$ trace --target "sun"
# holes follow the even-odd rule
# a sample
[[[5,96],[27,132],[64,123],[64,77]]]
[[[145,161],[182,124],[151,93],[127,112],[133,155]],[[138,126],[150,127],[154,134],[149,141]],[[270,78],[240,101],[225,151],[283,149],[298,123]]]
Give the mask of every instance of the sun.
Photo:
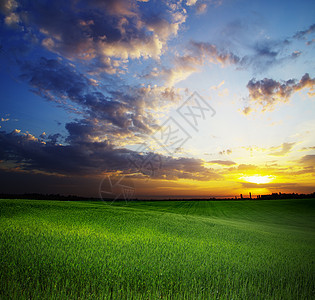
[[[275,177],[271,175],[255,175],[251,176],[244,176],[239,178],[248,182],[259,184],[262,184],[269,183],[274,180]]]

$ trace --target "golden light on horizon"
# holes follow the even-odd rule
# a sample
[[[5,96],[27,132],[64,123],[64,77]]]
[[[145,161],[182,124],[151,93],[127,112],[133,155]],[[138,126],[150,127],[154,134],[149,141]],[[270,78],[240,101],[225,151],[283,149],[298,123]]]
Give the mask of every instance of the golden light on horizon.
[[[269,175],[255,175],[251,176],[244,176],[239,178],[247,182],[259,184],[264,184],[272,182],[275,178],[275,176]]]

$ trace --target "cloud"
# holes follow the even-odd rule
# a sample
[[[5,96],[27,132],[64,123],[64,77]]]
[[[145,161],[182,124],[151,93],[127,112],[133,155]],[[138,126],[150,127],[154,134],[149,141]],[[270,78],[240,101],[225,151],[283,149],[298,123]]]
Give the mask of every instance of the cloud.
[[[156,67],[149,73],[144,75],[143,77],[148,78],[154,78],[158,77],[163,79],[168,86],[172,86],[181,81],[186,79],[192,74],[200,71],[203,66],[207,64],[219,64],[222,66],[227,66],[232,64],[236,64],[240,62],[240,58],[231,52],[220,49],[214,44],[206,43],[202,42],[190,41],[190,42],[186,50],[187,54],[175,56],[173,60],[174,62],[172,68],[166,67],[162,67],[159,71]]]
[[[257,170],[258,168],[258,166],[250,164],[240,164],[239,166],[230,168],[229,170],[245,171],[253,170]]]
[[[198,14],[202,14],[206,12],[207,8],[207,4],[205,3],[198,3],[197,8],[197,12]]]
[[[145,23],[148,29],[156,34],[164,41],[166,41],[171,35],[176,36],[178,32],[179,28],[180,25],[185,22],[186,18],[186,16],[182,14],[181,15],[177,15],[177,19],[178,20],[173,23],[168,22],[165,18],[160,15],[156,14],[153,14],[146,17]]]
[[[19,6],[16,0],[6,0],[5,1],[1,1],[0,6],[0,12],[5,15],[4,22],[7,26],[18,29],[20,20],[19,16],[15,11],[18,7]]]
[[[309,46],[313,44],[314,42],[315,44],[315,39],[313,39],[311,40],[306,42],[306,45]]]
[[[225,154],[229,155],[233,152],[232,151],[231,149],[226,149],[228,150],[223,150],[218,153],[221,155],[225,155]]]
[[[208,7],[208,5],[220,6],[222,4],[222,0],[198,0],[187,0],[186,3],[186,4],[188,7],[192,7],[195,6],[196,8],[196,12],[197,14],[201,14],[205,13]]]
[[[280,56],[284,47],[291,43],[287,40],[277,41],[260,41],[250,47],[253,53],[242,56],[236,54],[227,47],[220,47],[214,43],[200,42],[191,40],[185,49],[185,54],[181,55],[176,55],[173,60],[174,62],[172,67],[163,67],[159,69],[155,67],[152,71],[142,77],[149,78],[161,78],[165,81],[167,85],[171,86],[187,78],[192,74],[200,71],[203,66],[210,64],[218,64],[224,67],[231,65],[233,65],[238,69],[246,69],[250,68],[260,72],[271,66],[282,63],[286,60],[290,60],[295,59],[301,55],[301,51],[294,51],[290,54],[285,56]]]
[[[289,167],[282,166],[278,164],[273,161],[268,162],[263,165],[243,164],[236,166],[232,166],[220,169],[218,173],[226,178],[235,178],[244,179],[248,176],[265,176],[276,179],[277,183],[271,183],[269,184],[281,187],[282,184],[278,182],[280,181],[292,182],[292,176],[300,176],[306,174],[311,174],[315,172],[313,161],[314,158],[307,157],[298,161],[300,163]],[[247,187],[254,187],[257,185],[255,183],[245,182],[244,185],[247,184]],[[256,187],[263,187],[265,184],[260,184]]]
[[[277,156],[284,156],[288,153],[289,153],[292,148],[296,143],[283,143],[282,146],[282,150],[277,152],[270,153],[270,155]]]
[[[186,3],[187,6],[192,6],[196,4],[197,0],[187,0]]]
[[[222,33],[228,37],[224,42],[217,41],[217,43],[203,42],[192,40],[186,45],[182,55],[176,54],[173,59],[174,62],[172,67],[167,67],[163,66],[160,68],[154,67],[150,72],[143,76],[148,79],[153,78],[155,79],[160,78],[165,81],[168,87],[186,79],[192,74],[200,71],[203,66],[209,64],[218,64],[224,67],[226,66],[233,65],[239,70],[246,69],[251,69],[255,72],[260,73],[273,66],[296,59],[302,55],[301,51],[297,50],[287,53],[286,49],[292,42],[288,39],[276,40],[266,39],[262,39],[252,42],[252,34],[250,37],[245,54],[243,49],[244,41],[236,39],[236,43],[232,42],[235,36],[241,36],[244,40],[244,30],[249,26],[237,21],[230,24],[228,28]],[[201,8],[200,14],[207,6],[205,2],[198,2],[196,6]],[[251,110],[247,109],[247,113]]]
[[[247,87],[249,91],[249,105],[243,109],[243,113],[248,114],[253,111],[254,111],[254,107],[261,108],[262,112],[274,110],[275,106],[281,103],[285,103],[289,101],[290,97],[296,92],[305,88],[309,88],[310,90],[309,95],[311,95],[314,90],[315,78],[310,78],[309,74],[305,73],[302,77],[298,83],[296,79],[292,79],[285,81],[280,82],[272,79],[266,78],[257,81],[253,78],[248,82]]]
[[[296,189],[297,185],[296,183],[264,183],[260,184],[247,182],[240,182],[244,188],[256,188],[261,189],[263,188],[280,190],[285,189],[283,190],[290,189]]]
[[[115,140],[124,139],[128,136],[132,138],[138,134],[150,134],[157,126],[156,116],[165,109],[180,100],[179,90],[169,87],[149,86],[136,87],[122,84],[108,77],[106,85],[98,86],[93,79],[79,72],[71,65],[61,60],[41,58],[38,62],[25,62],[21,64],[22,72],[21,78],[29,83],[35,93],[81,116],[82,121],[75,123],[71,123],[67,125],[70,133],[73,126],[80,126],[81,130],[91,128],[89,135],[84,135],[85,137],[89,136],[95,140],[99,134],[99,140],[107,136],[113,141]]]
[[[247,106],[242,110],[244,111],[242,111],[244,115],[246,115],[250,114],[253,110],[254,109],[248,106]]]
[[[236,163],[232,161],[220,160],[211,160],[213,161],[208,161],[208,163],[217,164],[228,166],[233,165],[237,164]]]
[[[224,178],[213,170],[205,167],[204,165],[204,161],[200,159],[181,157],[180,158],[162,157],[163,162],[161,168],[157,170],[155,174],[154,173],[154,178],[159,179],[169,180],[188,179],[199,181],[220,180]]]
[[[43,134],[38,138],[30,134],[26,134],[17,129],[10,133],[0,132],[0,160],[13,162],[19,170],[29,172],[38,171],[47,173],[72,176],[99,175],[105,172],[117,172],[134,173],[139,171],[130,165],[130,156],[142,157],[143,155],[123,148],[124,145],[144,138],[156,128],[155,115],[161,112],[165,108],[181,99],[178,90],[174,88],[157,86],[132,86],[126,85],[111,77],[106,78],[105,84],[100,85],[98,81],[78,71],[74,65],[62,59],[48,59],[43,57],[37,61],[19,61],[22,72],[21,78],[31,86],[33,92],[76,114],[78,118],[66,124],[67,136],[62,136],[58,133],[49,135]],[[179,178],[188,178],[198,180],[221,177],[203,166],[203,160],[177,159],[168,158],[168,165],[160,169],[156,175],[161,179],[171,178],[175,180]]]
[[[315,150],[315,146],[312,146],[308,147],[304,147],[300,150],[302,151]]]
[[[256,42],[252,45],[250,45],[250,53],[243,56],[239,62],[239,69],[246,68],[244,69],[251,68],[256,72],[261,73],[269,68],[273,66],[278,65],[286,61],[295,59],[301,55],[301,51],[295,51],[289,54],[283,55],[287,46],[291,43],[288,39],[280,40],[269,40],[260,40]]]
[[[227,24],[220,33],[220,37],[217,44],[229,49],[239,57],[240,59],[237,65],[238,69],[250,69],[255,73],[262,73],[274,66],[278,66],[285,63],[289,63],[301,56],[302,52],[297,49],[291,50],[294,45],[292,37],[280,39],[273,39],[265,33],[262,29],[264,26],[264,20],[257,18],[257,14],[253,14],[254,20],[249,14],[246,19],[236,19]]]
[[[8,14],[15,10],[18,6],[18,5],[17,1],[13,0],[7,0],[5,1],[1,1],[0,4],[0,12],[4,14]]]
[[[305,39],[307,35],[311,34],[315,32],[315,24],[312,24],[308,29],[296,32],[293,36],[293,38],[300,39]]]
[[[149,174],[144,170],[137,167],[130,162],[136,160],[144,162],[148,154],[153,155],[154,153],[145,153],[141,154],[134,151],[123,148],[116,148],[106,140],[102,142],[89,142],[84,137],[80,138],[74,134],[74,130],[78,134],[85,134],[89,133],[89,128],[85,128],[85,131],[78,127],[68,126],[68,130],[72,131],[72,137],[67,145],[56,144],[53,136],[50,138],[51,142],[47,143],[29,134],[16,130],[10,133],[0,131],[0,160],[9,161],[17,166],[13,169],[29,172],[40,171],[46,174],[73,176],[86,176],[84,175],[96,176],[101,175],[107,172],[119,172],[123,174],[138,177],[142,172],[142,177]],[[209,169],[204,167],[204,161],[200,159],[188,158],[176,158],[160,156],[162,163],[156,171],[157,172],[148,175],[157,179],[168,180],[176,180],[182,178],[202,181],[207,180],[219,180],[223,177]]]
[[[313,186],[305,185],[301,185],[297,183],[292,183],[288,182],[284,183],[270,183],[260,184],[245,182],[240,182],[240,183],[244,188],[249,189],[267,189],[271,191],[272,192],[283,192],[283,191],[287,193],[296,193],[298,189],[299,193],[300,192],[309,194],[314,192],[314,188]]]
[[[306,155],[302,157],[299,161],[300,163],[305,165],[314,166],[315,164],[315,155]]]
[[[135,12],[136,6],[134,1],[122,0],[109,0],[105,1],[99,0],[90,0],[88,1],[92,8],[97,8],[106,11],[108,11],[110,15],[123,16],[131,16],[135,15]]]
[[[122,164],[127,163],[127,159],[120,155],[125,150],[118,150],[114,151],[111,145],[106,141],[99,143],[91,143],[83,142],[78,145],[73,144],[64,146],[51,143],[44,143],[34,137],[27,134],[19,133],[16,131],[9,133],[0,132],[0,155],[1,159],[11,161],[17,164],[20,169],[28,171],[35,170],[43,171],[54,174],[71,175],[98,174],[108,170],[114,170]]]
[[[308,194],[314,192],[314,188],[313,186],[305,185],[301,185],[297,183],[277,183],[257,184],[253,183],[241,182],[241,184],[244,188],[251,189],[267,189],[271,191],[272,192],[283,192],[283,191],[287,193],[295,193],[298,191],[302,193]]]
[[[19,25],[20,20],[19,16],[17,14],[12,12],[13,13],[11,13],[5,17],[5,24],[10,27],[17,28],[18,28],[18,23]]]
[[[164,78],[165,82],[168,86],[173,86],[177,83],[184,80],[190,76],[192,74],[199,71],[202,64],[202,61],[198,58],[193,56],[187,55],[183,56],[179,56],[174,58],[174,66],[171,68],[163,68],[160,73],[159,76],[163,78]]]
[[[200,57],[204,60],[202,61],[213,63],[225,65],[233,64],[237,64],[240,60],[238,56],[231,52],[220,49],[214,44],[201,42],[192,41],[191,40],[190,45],[195,56],[196,57]]]
[[[153,4],[130,0],[118,0],[102,1],[98,0],[86,1],[61,1],[35,2],[23,1],[19,3],[13,0],[3,0],[0,9],[5,18],[5,22],[9,27],[18,24],[23,27],[24,39],[29,35],[35,36],[40,41],[41,45],[50,51],[71,59],[94,61],[89,66],[95,66],[98,71],[106,72],[112,74],[122,69],[123,61],[127,62],[128,59],[150,58],[159,59],[167,48],[167,43],[170,38],[177,35],[181,25],[186,21],[186,12],[180,4],[171,6],[167,3],[161,2],[159,10],[155,10],[153,15],[151,9],[140,9],[144,6],[152,6]]]

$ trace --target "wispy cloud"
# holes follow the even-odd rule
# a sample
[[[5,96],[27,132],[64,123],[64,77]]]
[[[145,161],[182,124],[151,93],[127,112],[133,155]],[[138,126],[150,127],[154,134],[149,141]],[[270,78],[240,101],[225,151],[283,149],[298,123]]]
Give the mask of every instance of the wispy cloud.
[[[311,34],[315,32],[315,24],[312,24],[310,27],[305,30],[303,30],[299,31],[294,34],[293,38],[300,39],[305,39],[307,35]]]
[[[177,54],[174,58],[172,67],[167,67],[155,68],[143,76],[146,78],[161,78],[165,81],[167,85],[171,86],[181,81],[187,79],[192,73],[200,72],[205,65],[218,64],[224,67],[232,65],[238,70],[246,69],[251,70],[255,73],[260,73],[273,66],[279,65],[287,61],[293,61],[303,54],[301,51],[297,50],[287,53],[283,50],[291,43],[288,39],[287,39],[277,41],[273,40],[261,40],[256,42],[249,46],[250,54],[239,55],[237,47],[221,47],[215,43],[203,42],[192,40],[185,46],[185,54],[181,55]]]
[[[237,164],[233,161],[221,160],[211,160],[213,161],[209,161],[206,163],[215,164],[223,165],[228,166]]]
[[[282,145],[282,149],[280,151],[276,152],[269,153],[271,154],[269,155],[278,156],[283,156],[290,152],[290,151],[294,146],[297,143],[283,143]]]
[[[219,48],[214,44],[203,42],[190,41],[186,49],[187,54],[182,55],[178,55],[174,57],[174,62],[172,67],[163,67],[159,70],[160,69],[154,69],[149,73],[144,75],[145,78],[154,78],[158,77],[163,79],[168,86],[172,86],[177,83],[188,78],[192,74],[200,71],[204,65],[211,64],[218,64],[222,66],[235,65],[240,62],[240,58],[231,52],[224,50]]]

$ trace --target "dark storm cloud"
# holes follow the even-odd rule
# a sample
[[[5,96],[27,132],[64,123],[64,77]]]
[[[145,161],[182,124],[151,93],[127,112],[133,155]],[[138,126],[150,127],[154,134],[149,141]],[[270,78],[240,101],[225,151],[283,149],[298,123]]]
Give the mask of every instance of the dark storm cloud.
[[[98,131],[103,129],[100,128],[95,126],[92,122],[85,119],[79,121],[67,123],[65,126],[69,134],[69,135],[66,139],[67,143],[75,144],[83,142],[87,142],[99,136],[100,132]]]
[[[50,143],[45,143],[31,136],[22,134],[16,131],[10,133],[0,132],[0,159],[14,162],[18,164],[20,169],[27,170],[38,170],[50,173],[54,173],[66,175],[74,174],[78,175],[91,174],[98,174],[107,170],[115,170],[119,167],[126,165],[127,159],[122,155],[126,150],[114,150],[107,141],[100,143],[93,143],[83,142],[67,145],[61,145]]]
[[[24,171],[42,171],[46,174],[73,175],[77,176],[84,175],[96,176],[106,172],[114,172],[119,171],[126,174],[141,173],[148,175],[143,169],[137,167],[130,162],[133,160],[144,161],[149,153],[140,154],[130,150],[122,148],[114,148],[108,141],[98,142],[87,142],[84,137],[81,139],[76,136],[82,134],[84,130],[80,127],[75,128],[74,124],[68,125],[68,130],[72,131],[72,139],[68,145],[53,144],[52,142],[46,143],[29,134],[24,134],[17,130],[10,133],[0,131],[0,160],[9,161],[15,163],[17,170]],[[188,158],[177,158],[167,157],[160,155],[162,163],[154,174],[149,175],[155,178],[175,180],[181,178],[200,180],[222,179],[221,177],[203,166],[204,162],[200,159]],[[86,129],[85,134],[88,134],[89,129]]]
[[[61,134],[57,133],[55,134],[50,134],[47,139],[46,143],[55,144],[57,144],[62,137]]]

